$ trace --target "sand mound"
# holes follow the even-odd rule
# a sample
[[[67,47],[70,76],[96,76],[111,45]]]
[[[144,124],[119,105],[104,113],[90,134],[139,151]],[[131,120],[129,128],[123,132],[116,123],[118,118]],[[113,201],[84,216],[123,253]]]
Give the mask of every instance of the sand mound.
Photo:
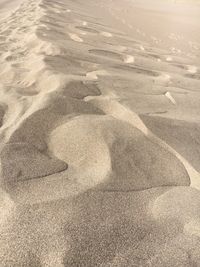
[[[14,128],[8,142],[1,152],[2,168],[2,175],[5,181],[14,179],[15,180],[27,179],[40,177],[66,169],[67,164],[52,159],[52,156],[48,152],[48,147],[45,140],[50,131],[64,119],[66,120],[71,117],[72,117],[81,112],[90,113],[99,113],[101,112],[94,108],[89,104],[75,98],[68,97],[63,97],[54,93],[50,93],[47,98],[45,94],[45,101],[40,98],[40,106],[37,102],[37,111],[32,111],[28,116],[25,114],[18,126]],[[88,94],[88,87],[84,86],[87,90],[86,94],[82,92],[84,96]],[[74,96],[78,93],[74,89]],[[72,89],[75,84],[76,83],[72,83]],[[80,88],[75,86],[74,88]],[[28,151],[30,148],[30,154]]]
[[[81,116],[56,129],[52,133],[50,145],[52,151],[58,158],[68,163],[70,168],[75,168],[76,174],[81,173],[81,177],[77,177],[80,183],[84,183],[87,186],[91,184],[95,185],[102,184],[101,187],[104,190],[113,190],[124,191],[144,189],[156,186],[179,185],[189,185],[190,182],[187,174],[182,164],[170,153],[152,142],[141,132],[127,123],[112,118],[108,116],[98,117],[90,116],[92,117]],[[90,143],[86,145],[88,138],[90,139]],[[169,168],[173,165],[177,168]],[[147,152],[143,153],[144,149]]]

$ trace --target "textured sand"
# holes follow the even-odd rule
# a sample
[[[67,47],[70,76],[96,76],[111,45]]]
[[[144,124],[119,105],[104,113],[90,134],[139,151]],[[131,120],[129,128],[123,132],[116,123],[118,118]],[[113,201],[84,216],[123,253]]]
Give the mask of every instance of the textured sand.
[[[9,1],[0,0],[0,182],[0,267],[127,267],[132,266],[151,267],[181,267],[200,266],[200,115],[199,109],[200,105],[200,8],[199,3],[178,1],[82,0],[35,0]]]

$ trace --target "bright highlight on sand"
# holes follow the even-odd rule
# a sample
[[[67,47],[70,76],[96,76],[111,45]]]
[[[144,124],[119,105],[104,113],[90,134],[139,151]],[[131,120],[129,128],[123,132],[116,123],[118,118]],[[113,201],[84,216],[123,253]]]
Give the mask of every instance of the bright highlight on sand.
[[[166,57],[166,61],[171,62],[173,60],[171,56],[167,56],[169,57]]]
[[[96,70],[98,71],[93,71],[89,72],[86,74],[86,78],[90,80],[98,80],[98,75],[101,75],[99,76],[104,75],[108,75],[108,72],[105,70]]]
[[[145,51],[145,48],[141,45],[140,44],[140,49],[141,51]]]
[[[108,38],[112,37],[112,34],[108,32],[103,32],[105,31],[101,32],[101,35],[105,37],[109,37]]]
[[[170,92],[166,92],[165,95],[175,106],[176,102],[174,98],[173,98]]]
[[[188,66],[188,72],[192,74],[198,73],[197,72],[198,68],[195,66]]]
[[[129,55],[125,55],[124,58],[124,62],[127,63],[134,63],[135,60],[133,56]]]
[[[83,39],[81,38],[76,34],[72,33],[68,33],[71,39],[76,42],[83,42]]]

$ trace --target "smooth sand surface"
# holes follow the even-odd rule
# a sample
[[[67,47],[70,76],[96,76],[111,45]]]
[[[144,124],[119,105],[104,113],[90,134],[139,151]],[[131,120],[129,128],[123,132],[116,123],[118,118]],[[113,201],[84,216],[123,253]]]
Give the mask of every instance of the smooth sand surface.
[[[9,1],[0,0],[0,182],[0,267],[141,267],[196,267],[200,266],[200,89],[200,6],[198,1],[124,0],[76,0],[35,0]]]

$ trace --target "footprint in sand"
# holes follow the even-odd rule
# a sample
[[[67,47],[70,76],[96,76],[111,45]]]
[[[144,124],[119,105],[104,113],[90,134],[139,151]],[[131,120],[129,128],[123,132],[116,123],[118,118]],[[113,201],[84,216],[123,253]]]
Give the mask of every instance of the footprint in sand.
[[[170,92],[166,92],[165,95],[175,106],[176,102],[175,99],[173,97]]]
[[[109,38],[113,36],[111,33],[107,32],[104,32],[104,31],[100,33],[102,36],[107,37]]]
[[[68,33],[69,37],[74,41],[79,42],[83,42],[83,39],[81,38],[76,34],[72,33]]]

